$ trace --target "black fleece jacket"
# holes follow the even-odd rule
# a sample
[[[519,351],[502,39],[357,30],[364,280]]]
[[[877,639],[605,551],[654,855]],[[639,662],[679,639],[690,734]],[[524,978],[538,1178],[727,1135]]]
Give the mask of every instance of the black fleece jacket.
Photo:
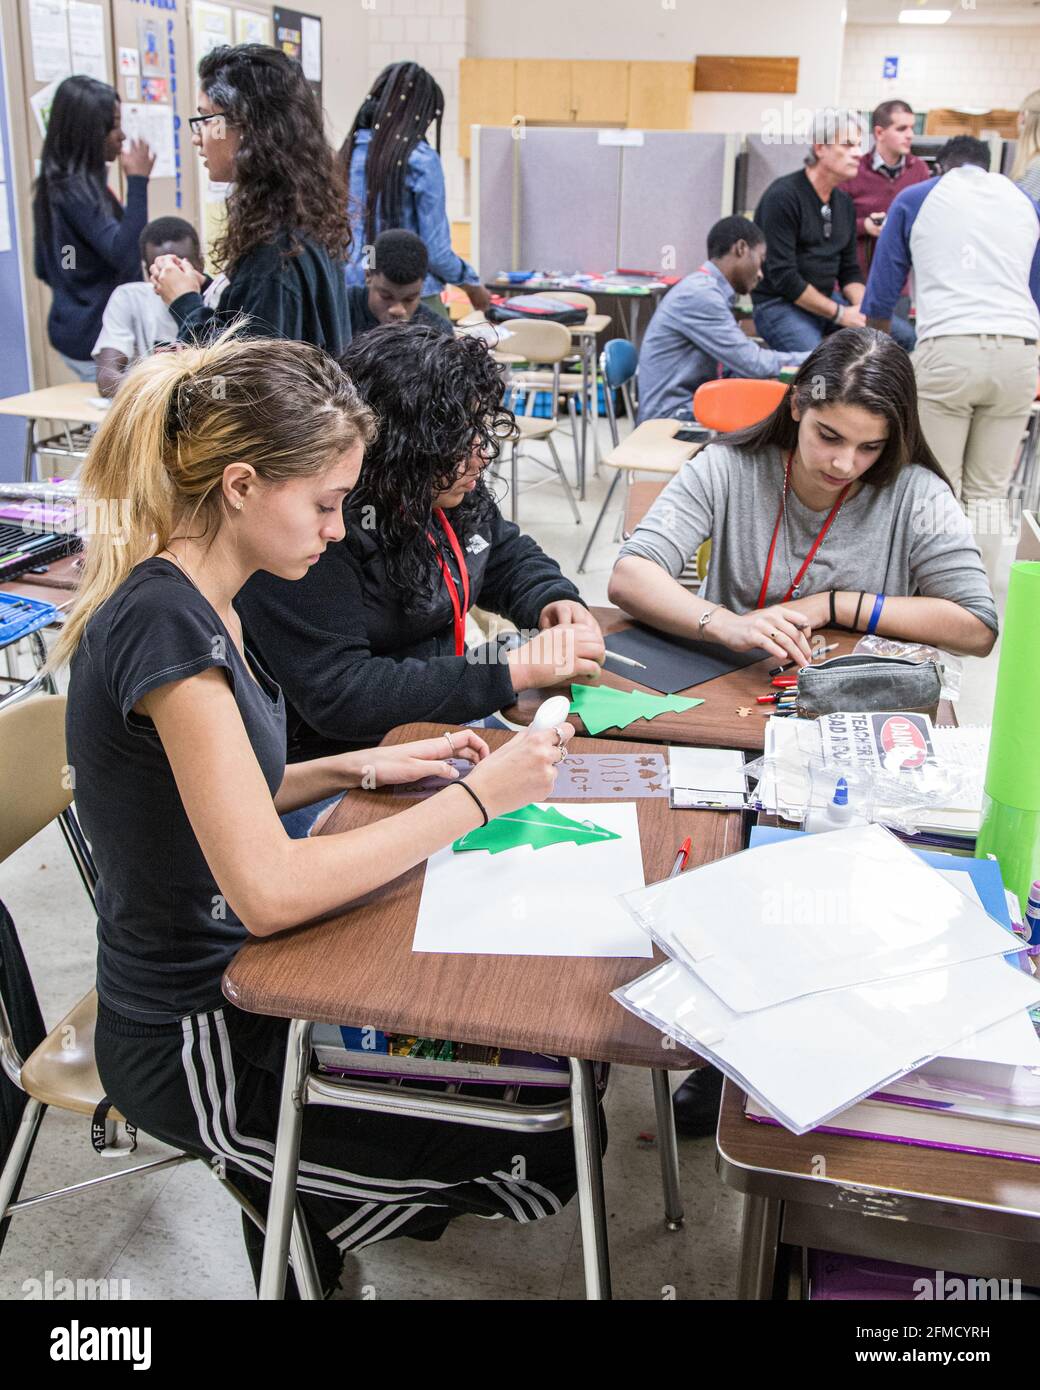
[[[456,657],[451,601],[439,572],[434,590],[407,612],[387,576],[383,553],[374,531],[365,530],[348,511],[346,539],[331,545],[301,581],[286,581],[261,571],[254,575],[236,599],[248,646],[285,692],[290,762],[375,744],[394,726],[415,721],[460,723],[488,716],[515,699],[508,665],[494,643]],[[552,601],[580,600],[578,590],[533,540],[496,510],[463,543],[470,584],[470,603],[508,618],[520,629],[536,629],[541,610]],[[451,548],[445,542],[440,549],[461,596],[461,579]]]

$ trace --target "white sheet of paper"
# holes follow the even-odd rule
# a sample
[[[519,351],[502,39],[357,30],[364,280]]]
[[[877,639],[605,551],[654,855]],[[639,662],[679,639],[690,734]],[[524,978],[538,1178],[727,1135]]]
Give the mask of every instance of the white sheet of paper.
[[[81,0],[69,0],[68,13],[68,24],[72,72],[93,77],[97,80],[108,83],[108,74],[103,6],[95,3],[85,3]]]
[[[677,807],[710,804],[731,809],[740,809],[744,806],[745,783],[742,770],[743,758],[740,752],[731,750],[672,746],[669,750],[669,773],[673,805]]]
[[[60,80],[70,73],[69,39],[66,0],[29,0],[29,19],[34,79],[46,83],[56,79]]]
[[[555,808],[619,834],[623,838],[584,845],[565,843],[535,850],[527,845],[492,855],[485,851],[454,852],[449,845],[428,860],[413,942],[414,951],[443,953],[650,958],[651,943],[618,901],[616,896],[645,883],[636,805],[632,802],[608,802]]]
[[[301,15],[301,64],[304,75],[309,81],[321,81],[322,74],[321,61],[321,21],[317,18]]]
[[[173,111],[171,105],[146,103],[138,104],[123,102],[121,110],[121,125],[128,139],[144,139],[156,155],[156,161],[151,172],[152,179],[175,177],[173,126]]]
[[[139,76],[140,70],[140,64],[139,51],[134,47],[127,47],[121,46],[118,50],[118,59],[120,75],[125,77],[134,76]]]
[[[1040,998],[1040,981],[1008,968],[1002,958],[995,957],[892,980],[803,997],[776,1007],[739,1015],[728,1008],[693,973],[675,961],[667,962],[613,994],[628,1008],[716,1064],[796,1134],[814,1128],[868,1094],[950,1048],[966,1031],[979,1030],[1021,1011]]]
[[[625,905],[668,954],[688,965],[730,1008],[739,1011],[763,1009],[804,995],[928,971],[1015,950],[1015,939],[966,896],[881,826],[870,825],[787,839],[737,854],[626,896]]]

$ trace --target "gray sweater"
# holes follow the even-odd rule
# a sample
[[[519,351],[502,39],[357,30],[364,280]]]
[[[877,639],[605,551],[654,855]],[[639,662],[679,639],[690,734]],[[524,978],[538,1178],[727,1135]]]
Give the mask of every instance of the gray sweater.
[[[941,597],[959,604],[997,632],[998,620],[986,573],[967,519],[947,485],[925,467],[914,465],[904,468],[891,485],[882,489],[865,484],[842,506],[802,583],[805,594],[836,589],[900,596]],[[712,539],[711,562],[701,596],[741,614],[755,609],[783,487],[784,465],[780,449],[770,447],[754,455],[715,441],[681,467],[619,554],[649,558],[677,578],[703,541]],[[827,515],[808,508],[788,489],[786,531],[781,525],[766,603],[781,602]]]

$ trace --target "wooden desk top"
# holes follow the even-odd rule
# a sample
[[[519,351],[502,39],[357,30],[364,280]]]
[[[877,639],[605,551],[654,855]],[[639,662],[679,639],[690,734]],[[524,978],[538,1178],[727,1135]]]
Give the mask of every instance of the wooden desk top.
[[[78,423],[100,424],[106,417],[107,410],[88,404],[89,399],[99,396],[95,383],[76,382],[45,388],[0,399],[0,414]]]
[[[605,454],[602,461],[610,466],[638,471],[674,473],[703,446],[701,442],[678,441],[672,438],[685,422],[663,418],[643,421],[615,447]]]
[[[1040,1217],[1040,1186],[1036,1164],[811,1131],[798,1137],[783,1128],[746,1119],[743,1112],[746,1095],[728,1079],[724,1088],[718,1131],[718,1147],[726,1182],[744,1192],[830,1206],[842,1205],[852,1209],[858,1198],[860,1210],[870,1210],[869,1203],[848,1188],[853,1187]],[[876,1214],[898,1216],[898,1210],[875,1207]],[[826,1175],[818,1175],[820,1154],[826,1159]]]
[[[769,670],[780,663],[774,658],[769,658],[680,692],[684,696],[703,698],[705,704],[681,713],[667,712],[650,721],[639,719],[616,734],[606,731],[600,738],[622,738],[707,747],[729,748],[762,753],[766,718],[761,712],[772,707],[756,705],[756,696],[772,692]],[[529,725],[541,702],[561,690],[524,690],[514,705],[503,711],[505,718],[517,724]],[[591,608],[606,635],[632,627],[632,619],[616,608]],[[625,669],[607,664],[600,683],[622,690],[650,690],[619,673]],[[827,657],[850,653],[860,634],[819,630],[828,642],[839,642],[839,649]],[[572,715],[570,719],[579,734],[586,732],[579,717]],[[752,713],[742,718],[736,711],[749,707]]]
[[[414,953],[411,946],[426,866],[420,865],[331,920],[244,945],[224,976],[224,992],[234,1004],[251,1012],[393,1031],[658,1068],[685,1069],[701,1061],[681,1048],[663,1048],[661,1034],[610,998],[610,991],[646,972],[661,959],[577,958]],[[693,840],[692,862],[701,865],[743,848],[742,816],[735,813],[671,811],[665,797],[636,800],[647,883],[667,877],[679,842],[689,833]],[[329,819],[327,831],[346,831],[392,815],[411,803],[386,789],[349,792]],[[401,742],[442,735],[444,725],[414,724],[393,729],[384,742]],[[506,730],[482,730],[482,735],[493,748],[509,739]],[[650,752],[645,743],[614,743],[610,751]],[[571,746],[575,752],[602,751],[602,745],[576,739]]]

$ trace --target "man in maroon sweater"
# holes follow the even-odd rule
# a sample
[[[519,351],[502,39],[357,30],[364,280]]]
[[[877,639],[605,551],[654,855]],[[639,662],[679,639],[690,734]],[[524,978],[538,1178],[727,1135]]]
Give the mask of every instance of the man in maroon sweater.
[[[868,274],[874,246],[890,206],[897,194],[906,188],[932,176],[925,161],[910,152],[914,131],[914,114],[907,102],[897,99],[882,102],[872,115],[874,148],[861,159],[857,175],[843,187],[854,200],[856,215],[857,253],[864,276]]]

